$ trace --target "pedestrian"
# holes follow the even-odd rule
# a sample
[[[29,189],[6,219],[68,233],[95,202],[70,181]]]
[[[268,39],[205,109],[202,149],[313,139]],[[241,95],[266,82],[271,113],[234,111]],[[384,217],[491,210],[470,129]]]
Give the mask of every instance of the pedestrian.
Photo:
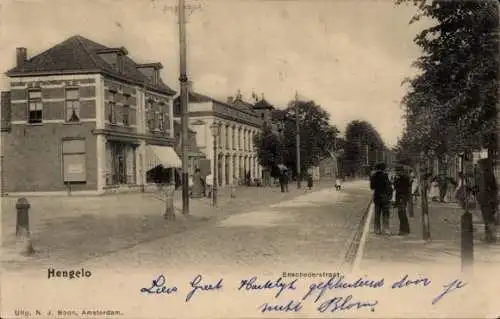
[[[431,183],[430,187],[428,191],[428,198],[432,199],[431,200],[431,201],[436,202],[439,200],[440,195],[439,180],[438,176],[434,176],[430,181]]]
[[[285,173],[286,171],[284,170],[282,171],[280,171],[278,179],[279,180],[279,184],[281,189],[281,192],[285,192]]]
[[[339,176],[338,175],[335,181],[335,189],[338,191],[340,191],[342,187],[341,177]]]
[[[308,189],[311,190],[312,190],[313,184],[313,178],[312,174],[308,174],[307,183]]]
[[[496,215],[498,208],[499,201],[498,200],[498,186],[494,175],[492,161],[488,158],[479,160],[478,164],[479,168],[476,180],[477,192],[477,198],[481,211],[485,227],[485,241],[488,243],[492,243],[496,241]]]
[[[233,176],[233,181],[231,187],[231,198],[235,198],[236,196],[236,189],[238,185],[239,181],[237,177],[235,176]]]
[[[373,201],[375,208],[375,216],[374,227],[375,233],[379,235],[383,233],[385,234],[389,234],[390,201],[392,196],[392,187],[388,175],[385,171],[386,167],[385,163],[380,163],[376,165],[376,170],[370,178],[370,187],[373,191]],[[381,226],[381,219],[382,221],[382,229]]]
[[[212,197],[213,187],[213,174],[211,174],[206,177],[206,182],[207,192],[207,196],[208,198]]]
[[[399,231],[399,235],[402,236],[409,234],[410,230],[408,218],[406,209],[411,195],[411,182],[409,176],[404,172],[402,167],[396,167],[396,175],[394,181],[395,201],[398,212],[398,215],[400,224]]]
[[[284,190],[285,192],[289,192],[288,186],[289,180],[289,175],[288,170],[284,170],[283,173],[283,180]]]

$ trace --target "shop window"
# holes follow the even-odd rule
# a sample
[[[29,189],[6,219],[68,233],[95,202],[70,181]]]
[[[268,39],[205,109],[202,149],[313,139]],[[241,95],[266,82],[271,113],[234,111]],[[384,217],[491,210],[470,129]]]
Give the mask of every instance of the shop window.
[[[113,142],[109,141],[106,146],[107,167],[106,168],[106,181],[107,185],[134,184],[136,179],[135,146],[133,145],[117,142]]]
[[[65,94],[66,103],[65,108],[65,120],[68,122],[79,122],[80,120],[80,108],[79,93],[79,89],[77,88],[73,88],[71,89],[66,89]]]
[[[85,139],[71,139],[69,140],[63,140],[62,145],[63,174],[65,183],[79,183],[86,182],[86,160]]]
[[[28,123],[41,123],[43,118],[43,108],[41,91],[39,90],[35,90],[37,91],[29,91],[28,94]]]

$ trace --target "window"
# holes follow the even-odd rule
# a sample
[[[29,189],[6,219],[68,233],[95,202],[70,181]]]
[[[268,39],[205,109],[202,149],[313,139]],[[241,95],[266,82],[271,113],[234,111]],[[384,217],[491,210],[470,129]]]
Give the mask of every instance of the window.
[[[123,125],[129,126],[127,125],[131,124],[129,122],[129,117],[130,107],[128,105],[124,105],[122,111],[122,119]]]
[[[154,115],[153,104],[151,100],[148,100],[146,104],[146,114],[147,128],[149,131],[153,131],[154,129]]]
[[[234,127],[233,126],[231,130],[232,136],[232,149],[236,149],[235,137],[236,135],[236,128]]]
[[[243,131],[243,144],[242,146],[243,150],[246,150],[247,142],[246,144],[247,138],[247,131]]]
[[[80,120],[80,111],[79,94],[79,90],[78,88],[75,88],[71,89],[66,89],[65,95],[66,101],[65,120],[68,122],[79,122]]]
[[[125,102],[122,109],[122,119],[123,125],[127,125],[126,126],[130,125],[129,115],[130,111],[129,100],[129,96],[127,95],[125,95]]]
[[[240,149],[241,139],[241,129],[238,129],[237,140],[237,145],[236,149]]]
[[[158,112],[158,128],[160,131],[164,131],[165,127],[164,126],[165,122],[164,124],[164,113],[162,112]]]
[[[110,91],[110,94],[108,102],[108,121],[113,124],[117,123],[116,122],[116,92]]]
[[[153,124],[153,131],[157,131],[159,127],[159,124],[160,112],[156,110],[154,113]]]
[[[29,91],[28,94],[29,105],[28,114],[28,123],[41,123],[42,121],[42,117],[43,107],[42,100],[41,91],[37,90],[39,91]]]
[[[71,139],[69,140],[63,140],[62,149],[63,159],[64,178],[64,182],[67,183],[77,182],[81,183],[86,181],[86,160],[85,139]]]
[[[227,148],[229,148],[230,142],[230,127],[231,126],[227,125],[225,127],[225,139],[226,137],[225,146]]]

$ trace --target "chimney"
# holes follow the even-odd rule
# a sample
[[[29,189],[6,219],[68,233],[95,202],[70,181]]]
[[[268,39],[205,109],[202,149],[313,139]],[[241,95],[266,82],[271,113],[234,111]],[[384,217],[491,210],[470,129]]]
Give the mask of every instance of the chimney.
[[[233,97],[231,96],[227,98],[227,102],[228,104],[232,104],[233,102]]]
[[[22,67],[27,60],[27,49],[23,47],[16,48],[17,67]]]

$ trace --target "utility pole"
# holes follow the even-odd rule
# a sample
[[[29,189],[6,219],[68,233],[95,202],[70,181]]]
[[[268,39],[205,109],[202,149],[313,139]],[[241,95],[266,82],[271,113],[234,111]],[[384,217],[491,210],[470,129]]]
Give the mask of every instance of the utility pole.
[[[301,187],[301,171],[300,150],[300,131],[299,112],[298,93],[296,90],[295,99],[295,105],[296,135],[296,156],[297,178],[297,188],[300,189]]]
[[[180,75],[179,79],[180,83],[180,104],[182,115],[181,121],[182,133],[182,207],[184,216],[189,214],[189,198],[188,153],[188,120],[189,122],[188,113],[188,83],[186,59],[187,52],[186,45],[186,29],[185,0],[178,0],[178,12],[180,56]]]

